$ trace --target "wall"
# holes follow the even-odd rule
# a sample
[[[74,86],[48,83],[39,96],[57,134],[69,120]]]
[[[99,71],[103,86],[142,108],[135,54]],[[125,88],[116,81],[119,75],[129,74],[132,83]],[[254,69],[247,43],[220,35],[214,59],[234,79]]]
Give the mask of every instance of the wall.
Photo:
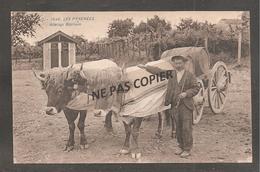
[[[51,43],[44,43],[43,46],[43,70],[49,69],[51,68],[51,64],[50,64],[51,62],[51,58],[50,60],[51,56]]]
[[[75,47],[76,49],[75,44],[76,43],[71,43],[70,41],[69,46],[69,65],[77,63],[76,62],[76,54]]]

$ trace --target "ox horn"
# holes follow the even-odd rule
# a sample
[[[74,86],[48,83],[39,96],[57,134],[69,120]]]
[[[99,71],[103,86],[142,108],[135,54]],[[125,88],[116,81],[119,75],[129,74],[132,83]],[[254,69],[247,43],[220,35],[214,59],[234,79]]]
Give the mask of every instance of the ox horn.
[[[83,64],[82,62],[80,69],[81,70],[83,70]]]
[[[80,71],[80,75],[83,79],[87,80],[87,78],[85,74],[84,75],[83,66],[83,62],[81,65]]]
[[[45,78],[40,76],[36,73],[34,69],[32,70],[36,78],[40,80],[41,81],[45,81]]]
[[[67,68],[66,79],[67,80],[69,76],[69,72],[72,71],[73,67],[73,63],[71,66]]]

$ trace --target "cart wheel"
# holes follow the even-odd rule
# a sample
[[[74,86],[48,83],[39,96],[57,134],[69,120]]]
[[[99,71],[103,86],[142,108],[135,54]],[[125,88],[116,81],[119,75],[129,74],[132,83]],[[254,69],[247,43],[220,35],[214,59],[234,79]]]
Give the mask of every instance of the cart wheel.
[[[198,80],[199,86],[200,84],[200,89],[197,95],[193,97],[194,104],[193,117],[193,124],[198,124],[201,119],[203,113],[205,98],[204,99],[205,91],[204,85],[202,81],[203,80]]]
[[[221,113],[224,107],[226,101],[228,90],[228,86],[229,82],[228,81],[229,76],[227,68],[224,62],[220,61],[218,61],[213,67],[210,73],[209,81],[208,94],[209,105],[213,113]]]

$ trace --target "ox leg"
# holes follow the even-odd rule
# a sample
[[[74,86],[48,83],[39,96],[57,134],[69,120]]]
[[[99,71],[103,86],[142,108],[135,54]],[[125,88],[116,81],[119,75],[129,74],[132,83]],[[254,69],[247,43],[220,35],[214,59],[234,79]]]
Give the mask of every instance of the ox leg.
[[[163,127],[164,119],[163,121],[163,116],[159,111],[158,116],[158,126],[156,134],[155,132],[156,137],[161,138],[162,137]]]
[[[68,109],[64,109],[64,113],[68,123],[69,127],[69,132],[70,130],[69,137],[69,138],[65,148],[64,151],[68,151],[68,152],[74,149],[74,143],[75,145],[74,137],[75,125],[74,121],[75,121],[78,115],[78,111]]]
[[[124,120],[123,122],[125,130],[126,138],[125,136],[125,141],[122,149],[120,150],[120,154],[127,154],[131,151],[129,151],[130,143],[131,127],[131,126],[133,123],[133,121],[132,121],[129,123],[127,124]]]
[[[84,132],[85,125],[85,121],[87,113],[87,112],[85,109],[84,111],[80,111],[80,115],[78,123],[78,125],[77,125],[80,131],[80,148],[83,149],[88,148],[87,140]]]
[[[113,132],[112,121],[112,115],[113,115],[112,111],[110,111],[106,114],[104,128],[105,126],[106,131],[111,132]]]
[[[165,111],[165,112],[166,126],[170,126],[171,124],[171,113],[169,109]]]
[[[133,138],[132,148],[131,152],[132,158],[139,159],[141,157],[141,153],[138,145],[138,140],[139,132],[143,118],[141,117],[136,117],[138,118],[134,118],[133,126],[132,129],[131,133]]]

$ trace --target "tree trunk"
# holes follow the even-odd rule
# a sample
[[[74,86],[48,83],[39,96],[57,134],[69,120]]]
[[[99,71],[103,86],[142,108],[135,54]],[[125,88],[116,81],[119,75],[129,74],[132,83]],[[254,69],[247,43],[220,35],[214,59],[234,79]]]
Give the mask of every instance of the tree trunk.
[[[208,51],[208,36],[206,36],[204,40],[204,46],[207,51]]]
[[[148,55],[147,42],[145,40],[145,53],[147,57]]]
[[[132,51],[133,55],[132,53],[132,57],[133,59],[135,54],[134,47],[134,40],[132,40]]]
[[[127,57],[129,57],[129,42],[127,38],[127,46],[126,44],[127,48]]]
[[[237,61],[240,66],[241,60],[241,51],[242,37],[242,31],[239,32],[238,43],[238,61]]]
[[[140,41],[138,41],[138,48],[139,58],[141,58],[141,52],[140,45]]]

